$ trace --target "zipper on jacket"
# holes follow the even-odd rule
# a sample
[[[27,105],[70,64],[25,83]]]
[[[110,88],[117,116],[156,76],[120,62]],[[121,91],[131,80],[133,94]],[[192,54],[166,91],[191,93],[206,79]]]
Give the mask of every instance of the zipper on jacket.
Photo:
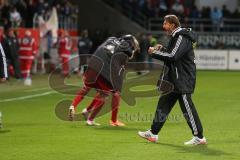
[[[176,76],[177,80],[179,78],[178,71],[177,67],[175,67]]]

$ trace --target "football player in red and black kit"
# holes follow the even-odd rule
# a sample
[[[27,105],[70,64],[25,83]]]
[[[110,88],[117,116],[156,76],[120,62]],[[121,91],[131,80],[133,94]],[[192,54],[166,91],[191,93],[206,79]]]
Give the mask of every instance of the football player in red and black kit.
[[[124,75],[123,77],[124,68],[128,61],[133,58],[135,54],[139,51],[139,44],[136,38],[132,35],[125,35],[119,38],[113,37],[108,38],[103,44],[99,46],[88,62],[88,68],[85,73],[83,79],[84,85],[77,94],[72,103],[69,109],[69,119],[72,120],[74,119],[74,115],[78,104],[83,100],[84,96],[88,93],[91,88],[95,88],[97,90],[97,94],[89,107],[83,110],[82,114],[86,117],[87,123],[89,125],[100,125],[94,121],[94,119],[101,109],[105,102],[105,98],[111,94],[112,94],[112,118],[109,125],[116,126],[123,126],[124,124],[117,120],[117,115],[119,107],[120,98],[120,94],[123,82]]]

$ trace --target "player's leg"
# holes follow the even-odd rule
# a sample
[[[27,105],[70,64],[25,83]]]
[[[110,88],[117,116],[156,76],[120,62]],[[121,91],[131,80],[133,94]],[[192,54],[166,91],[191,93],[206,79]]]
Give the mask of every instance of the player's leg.
[[[113,126],[125,126],[125,124],[119,121],[117,118],[118,113],[120,104],[120,93],[118,92],[113,92],[112,95],[112,116],[110,121],[110,125]]]
[[[88,118],[87,123],[89,125],[101,125],[97,123],[94,120],[98,113],[99,113],[105,102],[105,98],[110,94],[104,91],[99,91],[99,93],[95,98],[96,101],[93,107],[93,109],[91,113]]]
[[[78,92],[71,105],[69,109],[69,120],[73,120],[73,115],[74,117],[75,110],[77,106],[83,99],[85,95],[89,92],[91,88],[98,88],[97,81],[98,83],[97,77],[98,79],[97,74],[94,70],[89,69],[89,70],[85,72],[83,77],[84,85],[82,89]],[[92,105],[95,103],[94,101]]]
[[[71,106],[69,107],[69,111],[68,116],[70,121],[72,121],[74,119],[74,115],[76,111],[78,104],[83,100],[85,95],[89,92],[91,88],[85,85],[78,91],[78,92],[72,102]]]
[[[85,108],[83,109],[82,114],[84,116],[85,120],[87,120],[89,115],[93,109],[96,104],[98,103],[98,99],[99,93],[97,92],[94,98],[90,104]]]
[[[21,70],[22,76],[24,80],[24,85],[31,86],[29,85],[33,85],[32,84],[30,73],[32,64],[32,60],[30,59],[21,59]]]
[[[206,144],[206,140],[203,136],[203,130],[201,122],[196,109],[192,101],[191,94],[184,94],[180,97],[179,98],[179,102],[181,109],[188,124],[191,130],[194,137],[193,138],[193,139],[185,143],[186,145],[191,144]]]
[[[138,132],[139,135],[144,138],[152,142],[156,142],[158,139],[158,134],[166,121],[169,114],[175,104],[177,100],[179,95],[173,92],[166,95],[161,96],[158,103],[157,110],[156,110],[154,119],[152,123],[151,130],[149,130],[145,132]]]
[[[69,74],[69,58],[67,57],[62,57],[62,73],[64,77],[67,77]]]
[[[27,73],[26,60],[24,59],[20,59],[20,65],[22,78],[25,80],[27,77]]]
[[[78,92],[75,97],[71,105],[75,108],[73,109],[76,109],[79,103],[83,100],[85,95],[87,95],[87,94],[90,90],[91,88],[85,85],[78,91]]]

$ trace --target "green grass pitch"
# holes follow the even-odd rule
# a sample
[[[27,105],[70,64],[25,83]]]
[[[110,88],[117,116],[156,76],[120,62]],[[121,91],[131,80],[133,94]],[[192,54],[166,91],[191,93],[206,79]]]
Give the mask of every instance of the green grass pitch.
[[[150,118],[144,119],[144,116],[151,116],[155,111],[158,97],[146,98],[141,98],[137,99],[137,103],[135,107],[130,107],[125,103],[121,101],[120,117],[122,121],[126,122],[127,127],[110,127],[108,124],[110,117],[109,113],[95,120],[103,125],[96,127],[87,127],[84,122],[69,122],[63,121],[57,118],[54,111],[55,106],[60,100],[65,99],[71,100],[73,96],[61,94],[53,91],[49,88],[47,76],[33,76],[33,87],[25,87],[15,80],[10,84],[0,84],[0,110],[3,115],[2,119],[4,127],[0,131],[0,160],[102,160],[163,160],[190,160],[194,159],[199,160],[204,159],[211,160],[216,159],[220,160],[239,159],[240,155],[240,78],[239,72],[230,72],[198,71],[197,84],[193,99],[203,124],[205,137],[208,139],[208,146],[184,146],[183,142],[190,139],[192,136],[188,127],[185,121],[181,116],[180,108],[177,103],[172,112],[169,119],[163,128],[159,135],[159,142],[156,144],[150,143],[138,137],[137,131],[149,129],[151,122]],[[71,83],[77,83],[82,81],[78,78],[74,76],[70,78]],[[86,98],[79,107],[80,110],[92,99]],[[26,97],[22,99],[16,99],[16,97]]]

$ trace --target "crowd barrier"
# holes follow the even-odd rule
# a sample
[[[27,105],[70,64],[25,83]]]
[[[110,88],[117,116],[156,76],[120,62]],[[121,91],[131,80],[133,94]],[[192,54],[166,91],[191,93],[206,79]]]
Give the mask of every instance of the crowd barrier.
[[[196,63],[197,69],[204,70],[240,70],[240,50],[196,50],[195,53]]]

